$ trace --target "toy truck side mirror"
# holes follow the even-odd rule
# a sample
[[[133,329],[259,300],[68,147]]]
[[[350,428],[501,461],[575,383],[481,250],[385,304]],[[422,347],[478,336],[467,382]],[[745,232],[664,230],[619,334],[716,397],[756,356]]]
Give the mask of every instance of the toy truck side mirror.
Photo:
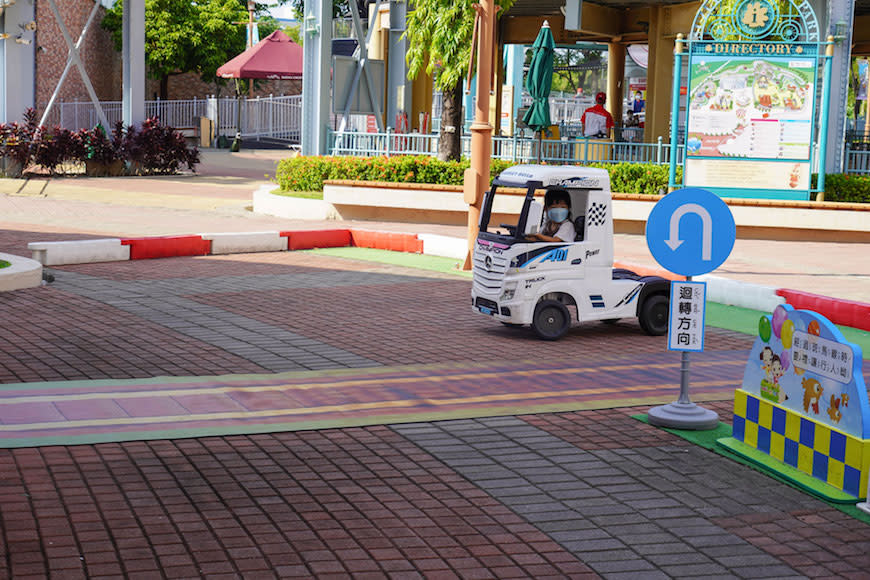
[[[543,212],[543,208],[542,204],[534,200],[531,200],[529,206],[528,215],[524,235],[534,234],[538,232],[542,222]]]

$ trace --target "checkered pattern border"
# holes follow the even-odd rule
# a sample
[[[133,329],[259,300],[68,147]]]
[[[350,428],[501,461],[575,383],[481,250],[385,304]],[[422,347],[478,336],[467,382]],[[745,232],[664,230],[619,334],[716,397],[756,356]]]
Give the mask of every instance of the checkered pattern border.
[[[599,226],[604,224],[606,220],[607,207],[605,204],[593,203],[587,214],[586,220],[587,226]]]
[[[732,437],[780,461],[858,498],[865,498],[870,467],[870,440],[858,439],[738,388],[735,395]]]

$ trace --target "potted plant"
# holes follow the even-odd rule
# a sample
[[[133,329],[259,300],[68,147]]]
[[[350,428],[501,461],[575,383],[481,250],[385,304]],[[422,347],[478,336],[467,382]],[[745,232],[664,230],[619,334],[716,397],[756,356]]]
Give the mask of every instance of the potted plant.
[[[116,129],[111,140],[102,125],[98,125],[91,130],[83,130],[79,132],[80,138],[84,148],[85,172],[87,176],[116,176],[123,175],[125,168],[122,149],[119,140],[120,132]]]
[[[26,169],[32,160],[33,152],[33,140],[37,130],[36,113],[34,109],[30,108],[24,113],[24,123],[13,122],[6,124],[0,124],[0,155],[3,159],[5,166],[4,171],[7,177],[20,177]]]

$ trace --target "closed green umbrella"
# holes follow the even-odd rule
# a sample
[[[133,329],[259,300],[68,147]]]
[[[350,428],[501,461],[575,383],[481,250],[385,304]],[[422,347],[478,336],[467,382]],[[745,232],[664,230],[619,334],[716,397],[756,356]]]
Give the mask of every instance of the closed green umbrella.
[[[534,52],[530,64],[525,86],[534,101],[523,117],[523,122],[530,128],[539,133],[538,161],[541,162],[541,146],[542,134],[551,124],[549,98],[552,83],[555,42],[548,22],[545,21],[532,47]]]

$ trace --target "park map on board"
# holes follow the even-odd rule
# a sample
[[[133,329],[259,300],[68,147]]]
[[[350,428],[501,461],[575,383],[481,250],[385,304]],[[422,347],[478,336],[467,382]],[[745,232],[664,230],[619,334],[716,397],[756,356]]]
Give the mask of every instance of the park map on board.
[[[816,73],[814,58],[788,57],[741,58],[707,55],[696,55],[690,64],[690,80],[687,152],[689,156],[712,157],[809,160],[813,125],[814,82]]]

